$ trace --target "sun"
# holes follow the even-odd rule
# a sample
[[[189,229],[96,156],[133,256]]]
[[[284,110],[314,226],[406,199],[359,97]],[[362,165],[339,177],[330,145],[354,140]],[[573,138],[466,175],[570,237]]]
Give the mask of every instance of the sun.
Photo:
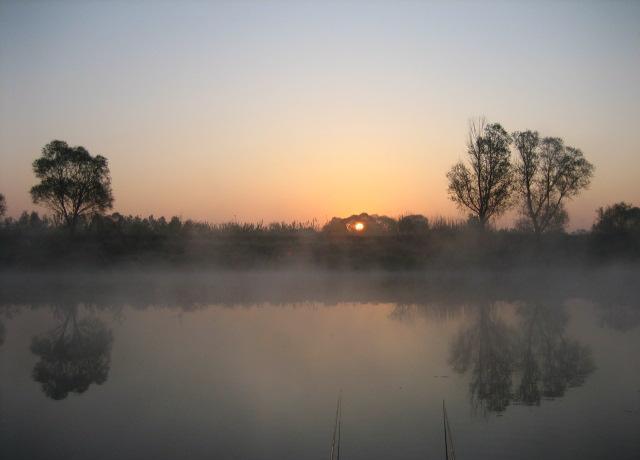
[[[359,232],[363,231],[365,226],[364,225],[362,222],[356,222],[354,226],[355,230]]]

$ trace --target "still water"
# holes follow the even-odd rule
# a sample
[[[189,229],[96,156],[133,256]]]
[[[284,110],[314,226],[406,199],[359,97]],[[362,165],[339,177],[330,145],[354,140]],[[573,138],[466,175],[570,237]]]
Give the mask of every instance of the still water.
[[[594,274],[389,274],[247,273],[118,274],[0,275],[0,459],[321,459],[329,456],[337,399],[342,394],[342,459],[443,459],[442,401],[446,403],[458,459],[574,459],[640,459],[640,305],[638,275],[627,269]]]

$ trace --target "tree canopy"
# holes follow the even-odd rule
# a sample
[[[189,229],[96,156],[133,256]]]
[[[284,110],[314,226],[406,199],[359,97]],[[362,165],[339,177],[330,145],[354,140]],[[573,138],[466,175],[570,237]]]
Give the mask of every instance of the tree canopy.
[[[82,146],[71,147],[64,141],[55,140],[44,146],[42,156],[33,162],[33,170],[40,183],[32,187],[30,191],[34,204],[44,204],[53,211],[56,218],[73,230],[81,217],[88,215],[101,214],[112,207],[114,201],[111,188],[111,182],[107,159],[99,155],[93,156]]]
[[[565,201],[575,196],[589,185],[594,171],[593,165],[585,159],[583,154],[579,149],[564,145],[562,138],[550,137],[540,138],[538,132],[533,131],[513,132],[514,145],[518,154],[518,160],[515,166],[515,189],[521,204],[521,212],[528,226],[537,234],[554,229],[562,228],[568,219],[564,205]]]
[[[597,210],[597,219],[593,226],[594,232],[609,234],[640,234],[640,208],[624,202],[620,202]]]

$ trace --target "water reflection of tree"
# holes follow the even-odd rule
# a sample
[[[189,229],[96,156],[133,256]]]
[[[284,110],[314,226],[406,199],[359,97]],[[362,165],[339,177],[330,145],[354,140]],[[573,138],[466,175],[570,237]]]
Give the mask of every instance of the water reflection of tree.
[[[521,381],[517,394],[518,400],[528,405],[539,404],[541,397],[552,398],[563,396],[568,388],[582,385],[594,368],[591,350],[577,341],[566,337],[565,332],[568,322],[567,312],[560,306],[551,306],[531,305],[519,307],[519,314],[521,318],[519,349],[519,354],[523,371]]]
[[[16,307],[11,305],[4,305],[0,304],[0,346],[2,346],[6,339],[7,332],[5,324],[5,319],[11,319],[16,311]]]
[[[620,332],[627,332],[639,326],[640,324],[640,307],[636,307],[624,304],[616,304],[606,303],[601,306],[600,317],[600,324],[604,327],[608,327]]]
[[[41,384],[43,392],[49,397],[55,400],[65,399],[70,392],[81,393],[85,392],[92,383],[101,384],[107,380],[110,364],[111,349],[113,340],[112,333],[100,320],[94,317],[78,319],[78,308],[74,306],[60,311],[60,324],[50,331],[42,335],[34,337],[31,344],[31,351],[40,358],[33,370],[33,379]]]
[[[461,331],[452,344],[450,362],[455,372],[464,373],[471,370],[470,390],[473,406],[483,412],[490,411],[501,412],[510,404],[513,366],[514,360],[512,344],[513,340],[511,332],[507,326],[497,315],[494,306],[484,305],[479,308],[471,325],[466,329]]]
[[[451,345],[450,362],[454,370],[461,373],[471,370],[470,392],[473,406],[483,413],[504,411],[511,402],[529,405],[539,405],[542,398],[562,397],[568,388],[582,385],[594,368],[591,350],[577,341],[565,336],[568,319],[566,312],[559,304],[550,307],[532,304],[520,306],[517,311],[519,321],[516,327],[510,327],[499,316],[494,305],[479,306],[469,327],[460,331]]]

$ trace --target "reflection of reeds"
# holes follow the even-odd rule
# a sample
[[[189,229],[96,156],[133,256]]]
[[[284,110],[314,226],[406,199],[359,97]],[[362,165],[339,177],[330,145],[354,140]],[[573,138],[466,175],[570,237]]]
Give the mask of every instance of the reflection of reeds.
[[[339,460],[340,456],[341,427],[341,396],[340,394],[337,404],[335,421],[334,426],[330,456],[330,460]]]
[[[444,399],[443,401],[443,423],[444,427],[445,449],[445,456],[446,460],[455,460],[455,454],[454,449],[453,440],[447,414]]]

